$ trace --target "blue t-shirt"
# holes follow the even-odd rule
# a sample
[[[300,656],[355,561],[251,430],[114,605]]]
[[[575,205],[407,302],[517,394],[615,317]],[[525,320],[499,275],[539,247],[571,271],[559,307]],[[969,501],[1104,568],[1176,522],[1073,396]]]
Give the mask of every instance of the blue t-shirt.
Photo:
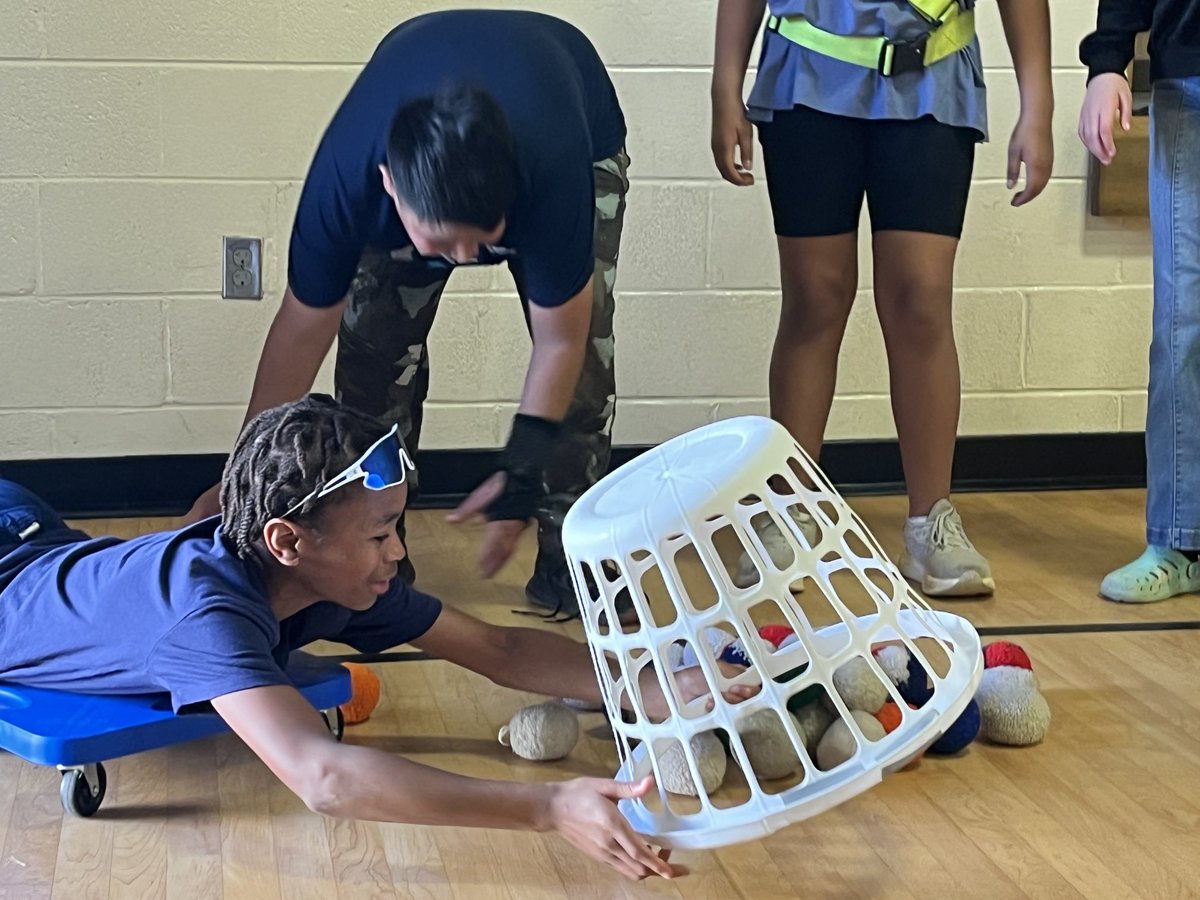
[[[515,255],[507,256],[525,298],[540,306],[556,306],[572,298],[585,286],[593,270],[594,162],[610,157],[622,148],[627,128],[612,83],[594,48],[580,31],[564,21],[537,13],[491,10],[433,12],[404,22],[385,37],[358,77],[324,134],[303,187],[291,237],[288,278],[293,294],[306,305],[327,308],[345,297],[365,247],[400,251],[412,245],[383,186],[379,165],[386,162],[387,134],[397,108],[450,84],[476,84],[488,91],[503,109],[514,135],[521,172],[520,191],[499,244]]]
[[[414,590],[399,578],[367,611],[355,612],[332,602],[319,602],[281,621],[272,613],[258,569],[234,556],[220,539],[219,518],[211,518],[184,529],[125,540],[110,537],[90,539],[80,533],[53,529],[20,545],[0,558],[0,680],[47,688],[105,694],[169,692],[175,710],[248,688],[291,683],[283,669],[290,652],[317,639],[333,640],[373,653],[420,637],[434,622],[442,609],[439,600]]]

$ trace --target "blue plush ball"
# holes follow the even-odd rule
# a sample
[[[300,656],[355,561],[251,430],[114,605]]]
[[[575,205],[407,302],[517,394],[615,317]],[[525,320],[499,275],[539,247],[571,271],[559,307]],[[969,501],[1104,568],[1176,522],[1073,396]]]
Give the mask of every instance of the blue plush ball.
[[[956,753],[964,748],[978,736],[981,728],[981,711],[976,701],[972,698],[963,712],[948,730],[933,744],[929,748],[927,753],[934,755],[948,755]]]
[[[910,654],[907,667],[909,676],[905,682],[896,686],[902,698],[911,705],[918,708],[922,707],[931,697],[934,692],[927,673],[915,655]]]

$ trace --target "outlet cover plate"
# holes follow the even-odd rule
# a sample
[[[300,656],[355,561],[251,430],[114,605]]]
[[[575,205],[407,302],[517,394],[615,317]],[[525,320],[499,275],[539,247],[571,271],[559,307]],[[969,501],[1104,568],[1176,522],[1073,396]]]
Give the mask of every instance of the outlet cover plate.
[[[223,278],[222,297],[226,299],[251,299],[256,300],[262,298],[262,274],[261,255],[262,243],[261,238],[224,236],[223,241],[223,253],[222,268]]]

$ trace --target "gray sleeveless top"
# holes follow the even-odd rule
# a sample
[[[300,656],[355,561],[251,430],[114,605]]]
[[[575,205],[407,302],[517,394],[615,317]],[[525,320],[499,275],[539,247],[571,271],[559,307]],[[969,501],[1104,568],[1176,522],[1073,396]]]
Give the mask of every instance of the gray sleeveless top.
[[[758,122],[770,122],[775,111],[802,105],[828,113],[857,118],[911,120],[927,115],[945,124],[975,129],[981,141],[987,139],[986,95],[978,39],[955,54],[920,71],[886,78],[874,70],[837,60],[799,46],[769,30],[764,35],[757,77],[748,101],[748,118]],[[883,35],[898,41],[916,38],[927,28],[925,20],[903,0],[769,0],[770,13],[778,16],[801,15],[818,28],[837,34],[869,36]],[[959,0],[964,9],[974,5],[974,0]]]

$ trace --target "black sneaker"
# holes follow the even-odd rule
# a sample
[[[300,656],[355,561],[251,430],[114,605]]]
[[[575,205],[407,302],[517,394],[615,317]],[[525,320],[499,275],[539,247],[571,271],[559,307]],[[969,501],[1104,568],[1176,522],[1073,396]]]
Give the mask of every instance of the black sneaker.
[[[514,610],[515,613],[537,615],[551,622],[565,622],[579,617],[579,607],[573,584],[568,572],[564,569],[553,575],[547,575],[543,569],[535,566],[535,573],[525,587],[526,600],[532,605],[547,612],[538,612]],[[637,620],[627,589],[621,589],[615,600],[619,622],[623,624],[635,624]],[[589,576],[589,594],[596,595],[597,591]]]

